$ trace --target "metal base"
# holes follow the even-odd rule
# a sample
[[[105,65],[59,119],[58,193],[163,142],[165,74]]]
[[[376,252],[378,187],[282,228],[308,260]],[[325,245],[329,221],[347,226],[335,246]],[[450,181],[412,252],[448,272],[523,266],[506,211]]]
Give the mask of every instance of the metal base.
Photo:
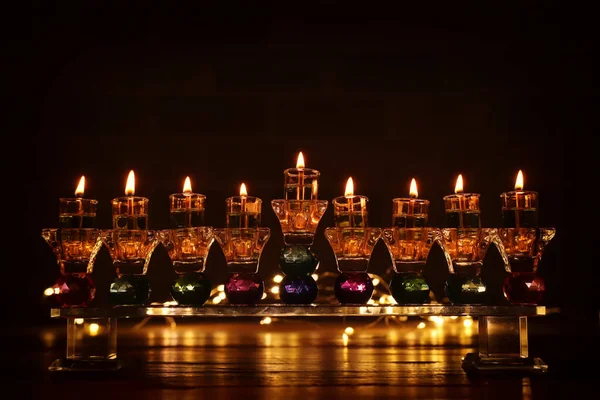
[[[48,368],[49,371],[53,373],[68,373],[69,375],[76,374],[91,374],[95,375],[100,374],[102,375],[116,373],[120,371],[123,367],[122,361],[116,359],[112,360],[80,360],[61,358],[54,361]]]
[[[505,375],[509,374],[526,375],[539,375],[547,373],[548,369],[548,365],[539,358],[501,358],[481,357],[476,353],[468,353],[462,360],[462,368],[467,374],[474,375]]]

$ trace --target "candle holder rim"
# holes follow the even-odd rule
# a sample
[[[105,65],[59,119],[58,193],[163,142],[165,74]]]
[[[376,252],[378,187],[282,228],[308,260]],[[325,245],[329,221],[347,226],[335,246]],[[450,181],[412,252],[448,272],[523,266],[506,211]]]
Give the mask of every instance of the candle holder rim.
[[[283,171],[284,175],[294,176],[296,176],[292,174],[297,174],[301,171],[303,172],[305,177],[309,177],[320,176],[320,171],[312,168],[304,168],[291,167],[289,168],[288,168]]]
[[[540,194],[536,191],[528,190],[512,190],[514,191],[509,191],[501,193],[500,196],[502,198],[512,195],[527,194],[533,194],[537,195]]]
[[[141,196],[137,196],[133,195],[134,196],[124,196],[116,197],[111,200],[113,204],[120,201],[127,201],[130,199],[134,200],[135,201],[142,201],[149,202],[149,198]]]
[[[481,197],[481,195],[480,193],[468,192],[462,192],[460,193],[456,193],[447,195],[443,197],[444,200],[449,199],[463,197]]]
[[[263,202],[262,198],[256,196],[244,195],[237,195],[235,196],[227,197],[225,200],[226,203],[230,202],[228,201],[233,201],[237,199],[244,199],[247,201],[250,199],[257,203],[261,203]]]
[[[274,205],[280,203],[311,203],[327,205],[329,204],[329,201],[324,199],[306,199],[302,200],[290,199],[272,199],[271,201],[271,205]]]
[[[99,200],[95,199],[80,197],[60,197],[59,200],[60,202],[67,201],[81,201],[88,202],[93,204],[97,204]]]
[[[191,196],[198,198],[206,198],[206,195],[198,193],[192,192],[187,193],[185,192],[181,192],[177,193],[173,193],[168,196],[171,198],[182,198],[193,197]]]
[[[335,197],[332,201],[332,203],[337,204],[338,202],[339,204],[341,199],[347,199],[345,200],[352,199],[358,199],[362,200],[369,201],[369,198],[365,195],[360,195],[354,194],[350,196],[344,196],[346,195]]]
[[[429,200],[420,198],[408,197],[397,197],[392,199],[393,202],[400,201],[413,201],[425,204],[429,204],[430,202]]]
[[[88,232],[97,231],[101,231],[104,229],[91,227],[87,228],[67,228],[69,227],[62,228],[54,227],[52,228],[42,228],[42,232],[47,232],[68,231],[83,231],[85,232],[90,231]]]

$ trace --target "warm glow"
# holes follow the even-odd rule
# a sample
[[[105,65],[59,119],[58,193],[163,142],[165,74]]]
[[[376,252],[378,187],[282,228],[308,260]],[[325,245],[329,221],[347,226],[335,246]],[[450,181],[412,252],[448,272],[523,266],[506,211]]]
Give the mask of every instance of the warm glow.
[[[297,160],[296,168],[301,169],[301,168],[305,168],[305,163],[304,158],[302,152],[299,152]]]
[[[278,274],[274,276],[273,280],[275,283],[279,283],[283,280],[283,276]]]
[[[82,176],[80,179],[79,183],[75,191],[75,195],[77,196],[82,197],[84,193],[85,183],[85,176]]]
[[[129,173],[126,184],[125,194],[129,196],[133,196],[135,193],[135,175],[133,170],[132,169]]]
[[[246,186],[243,182],[240,187],[240,196],[246,196],[248,195],[247,191]]]
[[[352,335],[354,333],[354,329],[351,327],[346,327],[344,332],[348,335]]]
[[[411,198],[412,197],[416,198],[418,197],[418,193],[416,181],[414,178],[411,181],[409,194]]]
[[[264,317],[260,322],[261,325],[271,324],[272,320],[270,317]]]
[[[345,190],[345,195],[346,197],[353,196],[354,194],[354,187],[352,178],[350,177],[347,182]]]
[[[91,323],[89,326],[89,332],[91,336],[95,336],[98,334],[100,326],[96,323]]]
[[[49,287],[51,288],[46,288],[44,291],[44,295],[48,297],[48,296],[52,296],[54,293],[54,292],[53,288]]]
[[[186,194],[191,194],[192,192],[191,182],[189,177],[190,176],[186,177],[183,187],[183,193]]]
[[[462,193],[463,191],[463,181],[462,174],[459,174],[459,175],[456,182],[455,189],[455,193]]]
[[[524,181],[523,174],[521,170],[519,170],[516,180],[515,185],[515,190],[523,190],[524,186]]]

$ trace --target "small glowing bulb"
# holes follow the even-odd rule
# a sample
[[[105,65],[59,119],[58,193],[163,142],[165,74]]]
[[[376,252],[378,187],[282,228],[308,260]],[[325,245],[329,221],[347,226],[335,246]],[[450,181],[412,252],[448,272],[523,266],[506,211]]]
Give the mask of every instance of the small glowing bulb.
[[[271,324],[272,320],[270,317],[264,317],[260,322],[261,325]]]
[[[44,291],[44,295],[46,296],[50,296],[54,294],[54,289],[52,288],[46,288]]]
[[[381,281],[377,278],[373,278],[375,279],[372,279],[372,282],[373,286],[377,286],[380,282]]]
[[[279,283],[283,280],[283,276],[278,274],[274,276],[273,280],[275,283]]]
[[[473,322],[472,319],[466,319],[463,321],[463,325],[468,328],[472,326]]]
[[[279,288],[278,286],[274,286],[270,289],[271,293],[275,294],[278,294],[279,292]]]
[[[95,336],[98,334],[100,326],[96,323],[91,323],[89,326],[89,332],[91,336]]]
[[[354,332],[354,328],[350,327],[346,327],[344,332],[348,335],[352,335]]]
[[[76,325],[80,325],[84,323],[84,319],[82,318],[76,318],[75,320],[74,318],[74,322]]]
[[[221,284],[217,286],[217,291],[222,292],[224,291],[224,284]]]
[[[214,297],[216,298],[212,298],[214,299],[212,300],[214,304],[216,304],[220,303],[222,299],[220,298],[222,297]]]
[[[417,325],[417,329],[424,329],[426,326],[427,325],[423,322],[421,322]]]

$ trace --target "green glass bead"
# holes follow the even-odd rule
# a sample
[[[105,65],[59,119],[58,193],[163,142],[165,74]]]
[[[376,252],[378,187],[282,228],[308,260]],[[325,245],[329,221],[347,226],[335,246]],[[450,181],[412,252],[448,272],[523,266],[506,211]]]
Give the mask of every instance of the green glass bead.
[[[453,304],[485,304],[487,301],[487,288],[485,282],[478,276],[474,276],[458,273],[451,274],[445,283],[445,292],[449,300]]]
[[[181,274],[172,284],[170,291],[173,298],[179,305],[187,305],[196,306],[202,305],[207,301],[210,296],[212,286],[210,280],[201,273]]]
[[[401,274],[396,274],[392,279],[390,286],[391,293],[398,304],[422,304],[428,302],[430,298],[430,288],[424,277],[416,273],[403,273]]]
[[[294,244],[296,245],[287,245],[283,247],[280,253],[280,268],[285,275],[292,276],[304,276],[312,274],[317,267],[319,261],[315,253],[311,250],[309,246]]]
[[[116,278],[111,284],[109,290],[109,302],[113,305],[144,305],[149,299],[151,290],[149,282],[146,276],[142,275],[123,275]]]

